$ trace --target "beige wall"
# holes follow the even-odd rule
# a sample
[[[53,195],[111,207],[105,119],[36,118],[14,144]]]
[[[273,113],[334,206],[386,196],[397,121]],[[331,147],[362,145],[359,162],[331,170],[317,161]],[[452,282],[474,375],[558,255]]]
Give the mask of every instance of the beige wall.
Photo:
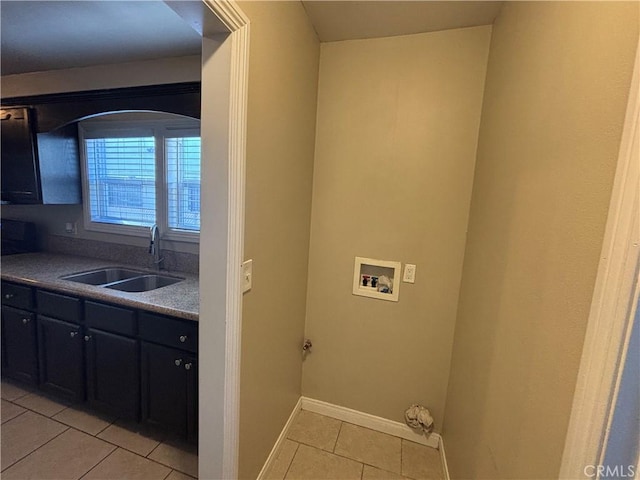
[[[242,344],[240,425],[240,478],[255,478],[267,457],[300,395],[302,362],[301,349],[303,340],[310,223],[318,70],[319,43],[300,2],[243,2],[239,5],[251,20],[246,188],[245,258],[253,258],[253,289],[244,295]]]
[[[638,3],[598,2],[506,2],[494,26],[485,91],[469,227],[443,432],[451,478],[557,478],[603,236],[629,86],[639,23]]]
[[[443,413],[474,168],[478,130],[491,28],[487,26],[416,35],[322,44],[307,307],[306,335],[313,340],[313,351],[305,360],[303,374],[303,395],[401,422],[405,411],[412,403],[424,403],[432,409],[439,430]],[[351,295],[355,255],[417,264],[416,283],[401,285],[398,303]]]

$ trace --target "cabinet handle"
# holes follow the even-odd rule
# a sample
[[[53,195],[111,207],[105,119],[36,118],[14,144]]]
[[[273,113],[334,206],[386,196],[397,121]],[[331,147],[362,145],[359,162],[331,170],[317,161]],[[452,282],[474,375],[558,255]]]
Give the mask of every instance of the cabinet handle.
[[[181,335],[180,337],[179,335],[179,339],[181,343],[185,343],[188,337],[185,335]]]
[[[183,360],[181,359],[176,359],[174,362],[176,366],[180,366],[182,364]]]
[[[0,120],[4,121],[5,120],[9,120],[11,117],[11,113],[8,112],[4,110],[0,110]]]
[[[11,293],[8,293],[4,295],[4,298],[8,300],[14,297],[15,295]]]
[[[78,332],[72,332],[74,331],[70,332],[70,337],[73,338],[77,336],[78,334]]]
[[[84,341],[87,342],[91,339],[91,336],[89,335],[85,335],[84,337]]]
[[[192,366],[192,363],[186,363],[184,366],[185,370],[190,370]]]
[[[23,318],[22,321],[22,323],[26,325],[27,324],[31,321],[30,320],[29,318]]]

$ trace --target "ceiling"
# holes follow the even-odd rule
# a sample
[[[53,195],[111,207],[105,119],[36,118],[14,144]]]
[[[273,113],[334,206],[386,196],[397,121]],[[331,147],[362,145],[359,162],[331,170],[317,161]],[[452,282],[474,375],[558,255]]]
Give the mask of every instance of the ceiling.
[[[0,67],[2,75],[102,64],[147,60],[157,58],[200,54],[201,36],[162,1],[1,1],[0,6],[0,32],[1,44]]]
[[[498,14],[503,2],[499,1],[313,1],[303,0],[303,4],[320,40],[324,42],[392,36],[492,24]]]
[[[4,75],[30,72],[200,54],[201,36],[173,10],[190,5],[204,5],[199,1],[166,2],[158,0],[134,1],[4,1],[0,2],[0,72]],[[322,42],[390,36],[492,24],[503,2],[468,1],[302,1],[303,5]]]

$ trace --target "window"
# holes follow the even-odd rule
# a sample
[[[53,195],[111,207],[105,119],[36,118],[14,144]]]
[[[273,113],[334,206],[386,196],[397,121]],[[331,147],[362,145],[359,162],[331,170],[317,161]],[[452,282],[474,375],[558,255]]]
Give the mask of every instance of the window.
[[[150,226],[157,223],[164,238],[189,241],[197,241],[200,228],[200,154],[201,146],[198,121],[188,120],[138,121],[92,120],[80,124],[80,136],[83,147],[83,180],[85,211],[85,229],[134,235],[147,235]],[[119,118],[125,114],[113,114]]]

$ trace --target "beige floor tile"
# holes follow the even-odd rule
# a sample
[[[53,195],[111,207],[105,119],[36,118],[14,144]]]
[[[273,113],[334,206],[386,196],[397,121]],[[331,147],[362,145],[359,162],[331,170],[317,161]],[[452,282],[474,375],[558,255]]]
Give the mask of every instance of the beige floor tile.
[[[265,478],[268,480],[283,480],[288,470],[296,452],[300,444],[287,439],[286,438],[280,447],[277,455],[272,465],[266,473]]]
[[[436,449],[405,440],[402,440],[402,474],[416,480],[440,480],[444,478],[443,470],[441,461],[440,452]]]
[[[190,476],[189,476],[175,470],[173,470],[170,474],[165,480],[192,480],[195,478]]]
[[[111,425],[97,435],[100,438],[145,457],[155,449],[163,439],[157,433],[149,431],[143,427],[139,426],[136,430],[136,425],[127,423],[122,423],[118,422]]]
[[[3,399],[7,400],[12,401],[31,393],[30,391],[25,388],[3,380],[0,385],[0,395]]]
[[[406,480],[406,477],[404,477],[399,474],[379,469],[368,465],[364,465],[362,480]]]
[[[2,473],[3,480],[56,480],[77,479],[90,470],[114,450],[114,446],[74,429],[71,428],[17,463]]]
[[[335,449],[335,453],[379,468],[385,470],[397,473],[401,473],[401,439],[396,437],[365,428],[350,424],[344,422],[337,441]]]
[[[171,469],[152,461],[123,449],[118,448],[99,464],[83,477],[83,480],[158,480],[163,479],[171,473]]]
[[[334,448],[342,422],[333,418],[302,410],[301,410],[289,430],[287,436],[291,440],[332,452]]]
[[[87,412],[80,409],[70,407],[52,416],[53,419],[82,431],[83,431],[92,435],[96,435],[110,425],[116,418],[110,417],[100,416],[96,414]]]
[[[31,393],[15,400],[14,402],[24,407],[46,416],[51,417],[68,407],[68,403],[64,403],[52,400],[44,396],[35,393]]]
[[[362,464],[349,459],[337,456],[322,450],[305,445],[300,445],[296,453],[285,478],[293,480],[360,480],[363,468]]]
[[[1,462],[3,470],[19,460],[65,431],[68,427],[43,416],[27,410],[26,412],[2,425],[1,452]]]
[[[16,417],[27,410],[21,407],[3,399],[2,398],[0,407],[1,409],[1,422],[4,423],[11,419]]]
[[[168,466],[174,469],[192,476],[198,477],[198,457],[196,447],[175,443],[162,442],[148,457],[148,458]]]

